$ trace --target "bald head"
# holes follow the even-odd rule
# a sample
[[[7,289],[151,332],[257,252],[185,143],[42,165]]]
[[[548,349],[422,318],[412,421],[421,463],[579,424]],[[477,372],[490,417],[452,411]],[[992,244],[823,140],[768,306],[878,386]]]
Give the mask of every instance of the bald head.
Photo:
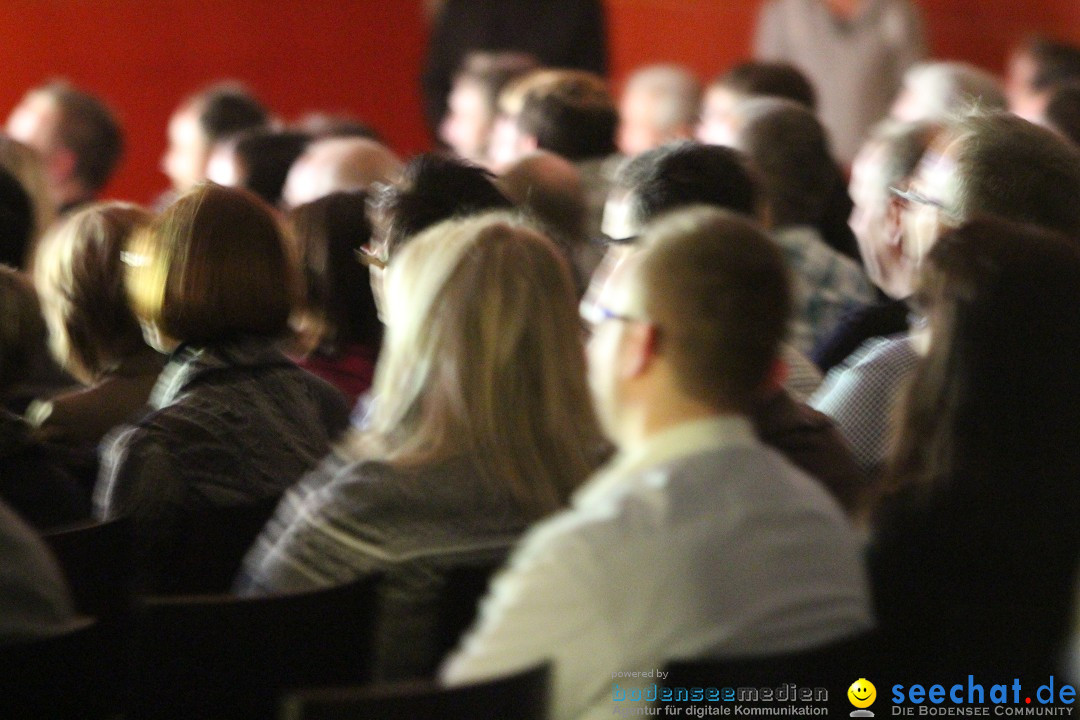
[[[580,174],[574,164],[552,152],[538,151],[525,156],[510,166],[499,178],[498,187],[518,206],[525,207],[550,229],[572,242],[582,238],[586,211],[585,192]]]
[[[283,189],[283,198],[288,206],[295,207],[339,191],[367,190],[375,182],[390,183],[397,179],[402,169],[402,163],[388,148],[370,139],[353,137],[322,139],[311,144],[290,169]]]

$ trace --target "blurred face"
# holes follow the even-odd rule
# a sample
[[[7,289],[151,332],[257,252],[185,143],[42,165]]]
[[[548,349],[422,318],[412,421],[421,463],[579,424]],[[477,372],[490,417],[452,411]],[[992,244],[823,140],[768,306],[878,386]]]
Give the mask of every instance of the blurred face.
[[[730,147],[734,145],[735,132],[734,125],[734,108],[739,100],[738,96],[726,88],[713,86],[705,94],[702,105],[701,119],[696,132],[697,139],[703,143]]]
[[[1004,91],[1007,101],[1009,111],[1025,119],[1033,122],[1043,114],[1048,98],[1048,93],[1033,91],[1032,84],[1038,68],[1034,59],[1025,52],[1017,52],[1011,56],[1007,67],[1004,85]]]
[[[907,200],[902,215],[906,248],[905,253],[916,265],[920,264],[938,238],[954,221],[947,209],[956,207],[956,157],[962,140],[954,140],[942,150],[932,147],[920,162],[908,189],[918,200]]]
[[[488,167],[497,173],[501,173],[507,168],[533,149],[526,146],[524,137],[518,128],[516,116],[500,114],[495,119],[488,148]]]
[[[54,103],[48,97],[41,95],[29,95],[14,109],[9,117],[5,128],[8,135],[36,150],[41,156],[44,162],[50,194],[55,203],[60,204],[62,200],[62,193],[59,186],[69,179],[73,165],[73,153],[59,146],[56,140],[56,131],[59,120],[59,113]]]
[[[492,127],[492,114],[482,89],[474,82],[464,80],[456,82],[448,98],[448,111],[439,128],[439,137],[459,156],[473,162],[480,162],[484,160]]]
[[[199,124],[197,113],[192,108],[175,113],[170,120],[168,128],[168,146],[161,162],[161,169],[169,178],[175,190],[181,194],[206,178],[206,170],[211,148]]]
[[[633,274],[637,261],[635,254],[622,248],[611,250],[593,279],[580,307],[582,319],[589,332],[587,345],[588,375],[590,389],[598,416],[605,434],[620,445],[620,417],[623,407],[624,374],[626,333],[630,319],[642,317],[636,302]]]
[[[242,186],[244,182],[244,174],[230,143],[217,143],[207,162],[206,173],[207,179],[213,182],[226,187],[235,187]]]
[[[859,152],[853,162],[849,190],[854,206],[849,222],[850,227],[858,242],[861,255],[871,280],[881,288],[884,284],[883,279],[887,274],[889,230],[887,223],[887,214],[890,198],[887,191],[883,186],[881,166],[885,159],[883,149],[879,144],[867,143]]]
[[[620,121],[618,143],[621,152],[632,157],[662,145],[672,138],[667,133],[657,126],[656,119],[655,97],[645,90],[631,88],[624,93],[620,106]]]

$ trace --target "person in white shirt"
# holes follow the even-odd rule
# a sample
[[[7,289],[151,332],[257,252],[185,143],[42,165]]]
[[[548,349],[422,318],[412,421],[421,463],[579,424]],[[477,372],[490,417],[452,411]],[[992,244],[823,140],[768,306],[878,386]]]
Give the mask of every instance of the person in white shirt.
[[[588,347],[590,385],[604,429],[618,447],[617,456],[574,495],[571,508],[533,528],[491,587],[476,625],[441,668],[441,681],[454,685],[502,675],[547,661],[553,666],[553,719],[609,717],[621,692],[650,680],[618,678],[613,673],[653,672],[671,659],[777,653],[816,646],[864,631],[873,624],[859,542],[840,509],[821,486],[756,439],[745,413],[778,366],[777,355],[791,306],[791,291],[782,253],[753,222],[722,210],[694,207],[669,215],[644,231],[640,250],[630,252],[581,307],[592,332]]]

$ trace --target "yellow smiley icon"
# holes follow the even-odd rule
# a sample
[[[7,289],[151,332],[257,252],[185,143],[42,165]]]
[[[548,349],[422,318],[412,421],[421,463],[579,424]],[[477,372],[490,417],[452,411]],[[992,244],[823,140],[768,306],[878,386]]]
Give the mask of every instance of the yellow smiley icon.
[[[848,698],[852,705],[857,708],[866,708],[873,704],[876,698],[876,689],[874,685],[864,678],[860,678],[851,685],[848,690]]]

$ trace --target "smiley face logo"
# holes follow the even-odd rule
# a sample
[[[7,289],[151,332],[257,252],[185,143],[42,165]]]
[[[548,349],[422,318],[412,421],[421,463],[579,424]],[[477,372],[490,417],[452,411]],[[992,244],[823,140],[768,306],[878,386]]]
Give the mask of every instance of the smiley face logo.
[[[849,687],[847,695],[852,705],[857,708],[866,708],[873,704],[876,698],[876,689],[874,685],[864,678],[860,678]]]

